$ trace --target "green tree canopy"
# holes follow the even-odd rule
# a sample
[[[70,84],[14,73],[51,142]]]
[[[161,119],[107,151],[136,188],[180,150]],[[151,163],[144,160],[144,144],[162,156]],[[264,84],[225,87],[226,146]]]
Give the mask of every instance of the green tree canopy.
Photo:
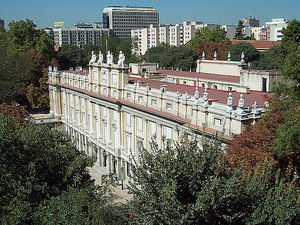
[[[231,60],[236,61],[240,61],[242,52],[244,52],[245,57],[244,59],[246,63],[251,62],[249,63],[257,64],[259,59],[260,55],[259,51],[252,45],[243,41],[241,41],[234,45],[231,45],[228,50],[231,54]]]
[[[99,219],[113,221],[115,217],[110,212],[103,207],[110,201],[108,189],[104,186],[99,189],[96,187],[88,172],[87,168],[93,165],[93,159],[78,151],[68,137],[63,133],[45,126],[38,126],[28,123],[16,129],[15,122],[11,117],[0,114],[0,218],[1,224],[72,224],[95,224],[95,219]],[[106,219],[103,217],[109,214]]]
[[[239,22],[236,28],[236,32],[234,38],[234,39],[239,40],[244,40],[244,34],[243,30],[244,26],[242,21],[240,19]]]
[[[196,30],[194,36],[187,45],[187,47],[194,49],[195,49],[197,45],[201,42],[209,42],[211,41],[216,42],[220,42],[228,44],[230,44],[230,42],[229,38],[226,37],[226,33],[225,29],[224,29],[219,26],[214,27],[216,28],[210,29],[207,27],[200,28]]]
[[[259,61],[258,62],[255,68],[258,69],[263,70],[267,70],[280,69],[281,67],[281,63],[282,49],[281,45],[276,45],[265,51],[260,53]]]
[[[244,177],[240,175],[238,171],[234,170],[227,170],[223,163],[222,154],[223,150],[219,139],[205,140],[200,142],[200,147],[198,141],[190,141],[186,137],[181,143],[172,145],[166,143],[164,149],[159,149],[153,141],[152,146],[151,153],[142,150],[140,160],[133,169],[133,183],[130,189],[134,195],[134,201],[131,203],[134,211],[134,223],[137,224],[290,224],[295,219],[297,211],[296,202],[295,198],[296,194],[292,188],[284,189],[281,182],[273,183],[268,179],[269,175],[267,168],[261,168],[261,172],[257,172]]]
[[[290,79],[296,82],[296,86],[298,86],[298,91],[300,96],[299,86],[300,80],[300,22],[297,20],[292,20],[285,29],[284,27],[282,31],[282,32],[284,36],[282,40],[283,58],[283,62],[284,64],[282,72],[285,78]]]
[[[196,58],[195,51],[184,46],[180,46],[178,47],[174,46],[170,46],[167,44],[161,44],[156,47],[153,47],[148,50],[147,51],[144,56],[145,61],[154,63],[158,63],[160,67],[170,69],[172,68],[175,69],[179,68],[187,71],[191,69],[195,68],[196,60]]]

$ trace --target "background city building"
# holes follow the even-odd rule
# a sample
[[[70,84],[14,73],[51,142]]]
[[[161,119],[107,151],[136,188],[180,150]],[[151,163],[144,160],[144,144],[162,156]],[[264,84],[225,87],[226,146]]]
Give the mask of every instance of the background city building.
[[[260,21],[254,17],[253,16],[249,16],[251,17],[241,19],[241,22],[242,20],[244,26],[247,27],[259,27]]]
[[[283,36],[282,32],[281,32],[284,27],[288,27],[287,26],[289,22],[287,19],[283,18],[275,18],[270,22],[266,22],[265,24],[267,29],[266,32],[266,40],[271,41],[277,41],[282,40]]]
[[[75,27],[71,28],[55,28],[53,29],[53,37],[55,44],[56,45],[60,46],[64,44],[82,45],[90,43],[93,44],[97,44],[101,38],[101,37],[106,36],[112,36],[113,34],[112,30],[108,29],[90,27],[85,25],[80,24],[82,25],[76,25]],[[49,32],[50,35],[52,32],[50,31]]]
[[[110,7],[104,8],[102,16],[103,22],[103,28],[113,30],[113,31],[117,37],[122,38],[130,37],[131,33],[131,30],[140,28],[144,28],[149,27],[150,24],[157,25],[159,24],[159,14],[155,8],[149,7],[141,7],[119,6],[108,6]]]
[[[139,29],[135,29],[131,30],[131,37],[134,41],[134,46],[131,52],[136,55],[143,55],[148,49],[152,47],[156,47],[157,45],[162,43],[166,43],[172,46],[177,46],[184,45],[190,41],[194,36],[196,30],[200,28],[207,27],[210,29],[212,29],[219,25],[215,24],[204,24],[200,21],[186,21],[182,24],[170,25],[156,25],[152,24],[145,28]],[[236,30],[236,26],[232,25],[224,25],[220,26],[226,31],[226,36],[232,40],[235,34]]]

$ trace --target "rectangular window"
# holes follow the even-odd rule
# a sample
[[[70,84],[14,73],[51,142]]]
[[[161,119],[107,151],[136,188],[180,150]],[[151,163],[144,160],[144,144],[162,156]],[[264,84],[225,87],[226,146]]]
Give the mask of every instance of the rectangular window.
[[[141,131],[142,133],[143,129],[143,122],[142,118],[138,117],[137,118],[137,123],[138,131]]]
[[[84,126],[85,124],[85,113],[82,113],[81,116],[81,122]]]
[[[113,130],[114,138],[113,136],[114,140],[114,146],[115,148],[118,147],[118,142],[117,129],[115,129]]]
[[[151,136],[152,136],[156,135],[157,131],[157,126],[155,122],[150,122]]]
[[[90,115],[88,115],[88,121],[89,127],[89,131],[92,132],[92,120]]]
[[[172,110],[172,104],[171,103],[167,103],[166,106],[167,111],[168,110]]]
[[[103,117],[106,118],[107,116],[107,108],[105,107],[103,107]]]
[[[138,99],[139,102],[143,102],[143,96],[139,96]]]
[[[79,112],[80,111],[76,110],[76,124],[79,124]]]
[[[131,135],[130,134],[126,134],[126,147],[127,153],[128,155],[131,151]]]
[[[151,101],[151,105],[157,105],[157,103],[156,99],[152,99]]]
[[[214,125],[217,126],[221,126],[222,124],[222,119],[216,118],[214,118]]]
[[[113,111],[113,120],[116,121],[117,121],[118,117],[118,112],[117,111]]]
[[[126,113],[126,124],[129,128],[131,125],[131,115],[128,113]]]
[[[173,132],[172,128],[169,127],[165,127],[165,133],[166,139],[172,139],[173,137],[173,133],[172,130]]]

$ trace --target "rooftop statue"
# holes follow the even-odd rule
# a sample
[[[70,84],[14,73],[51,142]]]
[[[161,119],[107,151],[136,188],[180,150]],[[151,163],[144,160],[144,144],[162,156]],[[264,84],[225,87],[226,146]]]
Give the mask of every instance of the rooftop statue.
[[[103,55],[101,51],[99,53],[99,58],[97,62],[98,64],[102,64],[103,62]]]
[[[121,50],[119,54],[118,66],[120,67],[124,67],[125,56]]]
[[[95,55],[94,51],[92,51],[92,55],[91,59],[89,63],[93,63],[96,62],[96,53]]]

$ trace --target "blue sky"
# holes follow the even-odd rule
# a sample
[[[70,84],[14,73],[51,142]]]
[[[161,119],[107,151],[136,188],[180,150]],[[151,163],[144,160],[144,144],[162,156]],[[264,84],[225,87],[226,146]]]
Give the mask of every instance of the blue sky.
[[[67,28],[78,22],[93,21],[102,21],[101,14],[104,7],[111,5],[149,6],[155,7],[158,11],[160,15],[160,23],[167,24],[174,24],[193,20],[202,21],[205,23],[230,24],[237,24],[238,20],[251,15],[257,18],[262,22],[269,21],[271,18],[282,17],[289,19],[295,18],[300,20],[300,0],[233,0],[122,0],[70,0],[0,0],[0,18],[5,20],[6,25],[11,20],[31,19],[40,27],[53,26],[53,22],[58,21],[64,21]]]

